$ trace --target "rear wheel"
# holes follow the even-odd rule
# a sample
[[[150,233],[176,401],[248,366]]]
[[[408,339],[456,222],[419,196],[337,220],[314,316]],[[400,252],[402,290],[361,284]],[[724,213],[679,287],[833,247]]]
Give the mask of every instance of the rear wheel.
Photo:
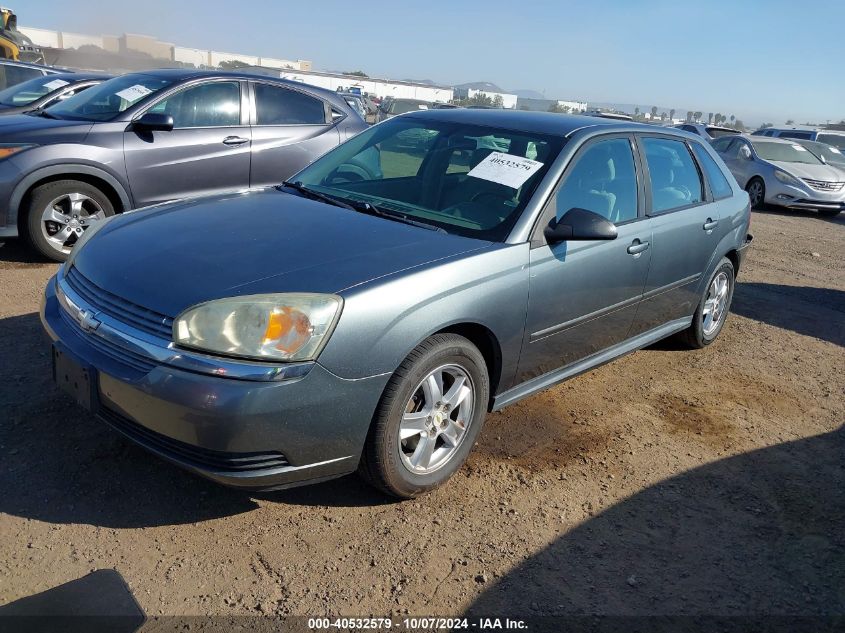
[[[764,206],[765,196],[765,185],[762,179],[758,177],[754,177],[747,183],[746,190],[749,195],[751,206],[754,209],[760,209]]]
[[[731,304],[734,287],[735,274],[733,265],[729,259],[723,258],[714,272],[709,281],[694,315],[692,323],[688,329],[681,334],[683,339],[691,348],[700,349],[712,343],[718,336],[725,322]]]
[[[364,450],[359,471],[369,482],[388,493],[401,498],[411,498],[440,486],[463,464],[484,422],[489,395],[489,380],[484,359],[476,347],[465,338],[452,334],[440,334],[427,339],[408,355],[389,381],[376,413]]]
[[[73,180],[60,180],[39,186],[32,191],[25,212],[26,216],[25,223],[26,236],[33,247],[43,255],[55,261],[64,261],[68,256],[75,243],[91,225],[114,214],[114,208],[108,197],[98,188],[85,182]]]

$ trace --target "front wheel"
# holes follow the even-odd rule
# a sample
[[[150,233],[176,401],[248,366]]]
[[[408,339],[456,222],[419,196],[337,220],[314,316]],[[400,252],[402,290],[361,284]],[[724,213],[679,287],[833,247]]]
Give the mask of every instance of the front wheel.
[[[689,346],[695,349],[700,349],[712,343],[720,333],[728,314],[734,290],[735,274],[733,265],[729,259],[723,258],[712,275],[696,309],[692,323],[688,329],[682,333],[682,337]]]
[[[753,177],[748,183],[746,187],[752,209],[759,210],[764,206],[765,198],[765,185],[762,179],[758,177]]]
[[[34,189],[31,194],[26,209],[26,236],[33,247],[43,255],[55,261],[62,261],[66,260],[74,244],[91,225],[114,214],[114,208],[108,197],[98,188],[88,183],[75,180],[62,180],[44,184]]]
[[[390,494],[402,498],[412,498],[440,486],[458,470],[466,459],[484,422],[489,396],[489,379],[484,358],[469,340],[454,334],[440,334],[430,337],[409,354],[389,381],[375,415],[364,450],[359,471],[370,483]]]

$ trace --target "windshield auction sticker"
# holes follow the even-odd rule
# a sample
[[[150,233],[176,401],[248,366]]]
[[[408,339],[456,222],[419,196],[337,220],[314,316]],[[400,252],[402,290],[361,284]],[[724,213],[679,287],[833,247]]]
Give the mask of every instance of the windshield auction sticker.
[[[44,84],[44,88],[50,91],[55,90],[63,86],[68,85],[69,82],[61,79],[56,79]]]
[[[514,189],[518,189],[534,174],[543,166],[542,162],[500,152],[492,152],[467,174],[469,176],[501,184]]]
[[[115,93],[118,96],[132,103],[152,93],[152,91],[144,86],[137,84]]]

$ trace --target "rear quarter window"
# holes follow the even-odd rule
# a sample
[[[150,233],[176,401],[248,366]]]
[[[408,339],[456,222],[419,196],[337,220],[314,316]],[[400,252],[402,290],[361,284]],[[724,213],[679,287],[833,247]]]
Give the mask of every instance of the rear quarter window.
[[[705,148],[696,143],[691,143],[693,151],[708,181],[714,199],[718,200],[729,197],[733,194],[732,188],[727,178],[722,170],[709,154]]]

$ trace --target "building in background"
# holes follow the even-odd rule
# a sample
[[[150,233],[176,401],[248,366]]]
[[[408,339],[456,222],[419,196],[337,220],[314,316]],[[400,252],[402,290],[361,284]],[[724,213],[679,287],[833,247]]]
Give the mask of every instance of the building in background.
[[[587,101],[546,99],[518,97],[517,106],[520,110],[540,111],[551,111],[569,109],[566,111],[576,114],[585,112],[589,107]]]
[[[309,84],[335,91],[356,91],[381,98],[387,97],[416,99],[431,102],[447,103],[454,98],[454,89],[423,83],[366,77],[336,73],[287,69],[282,69],[254,66],[247,69],[253,72]]]
[[[126,33],[120,36],[108,35],[90,35],[61,31],[55,31],[30,27],[20,27],[19,30],[30,38],[34,43],[43,48],[53,50],[53,63],[62,63],[63,57],[62,52],[95,47],[114,55],[122,55],[124,60],[129,56],[134,61],[146,57],[156,61],[165,61],[177,66],[193,66],[199,68],[215,68],[227,62],[234,62],[249,66],[257,66],[303,70],[311,70],[311,62],[307,60],[289,60],[183,47],[146,35]],[[120,69],[135,69],[135,64],[130,64],[125,68],[123,64]],[[118,70],[113,67],[106,70]]]

